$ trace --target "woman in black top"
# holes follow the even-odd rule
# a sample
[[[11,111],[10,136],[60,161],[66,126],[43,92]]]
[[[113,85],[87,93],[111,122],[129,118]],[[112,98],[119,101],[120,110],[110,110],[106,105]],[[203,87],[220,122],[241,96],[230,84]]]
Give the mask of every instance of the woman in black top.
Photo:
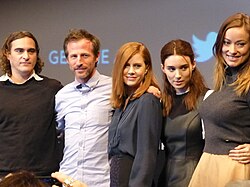
[[[156,164],[156,160],[162,124],[162,110],[160,100],[152,94],[146,92],[150,85],[159,88],[153,75],[152,64],[149,51],[142,43],[134,42],[130,42],[123,45],[118,51],[113,69],[112,99],[111,99],[115,112],[113,116],[109,131],[109,156],[111,160],[111,173],[110,178],[111,182],[110,186],[115,187],[150,187],[153,182],[154,173]]]
[[[164,80],[163,97],[162,95],[164,110],[163,108],[164,117],[164,138],[163,142],[165,146],[166,156],[166,165],[164,169],[165,174],[161,176],[160,182],[159,186],[178,187],[184,187],[188,186],[190,179],[202,153],[204,142],[202,138],[202,129],[201,120],[197,111],[199,104],[202,100],[207,90],[202,76],[196,66],[196,63],[194,59],[194,53],[190,44],[183,40],[177,39],[169,42],[161,49],[161,66],[163,73]]]

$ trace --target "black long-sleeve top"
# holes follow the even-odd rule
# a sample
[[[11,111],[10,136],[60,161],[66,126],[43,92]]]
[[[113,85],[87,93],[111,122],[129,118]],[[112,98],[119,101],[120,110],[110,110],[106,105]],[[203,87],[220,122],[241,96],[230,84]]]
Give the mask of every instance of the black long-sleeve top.
[[[151,186],[152,184],[156,163],[157,152],[159,144],[162,125],[162,110],[160,102],[158,98],[149,93],[145,93],[139,98],[129,102],[125,110],[120,109],[116,109],[110,126],[109,135],[109,156],[111,157],[115,155],[127,155],[133,158],[133,164],[131,169],[130,178],[128,182],[129,186],[138,187]]]

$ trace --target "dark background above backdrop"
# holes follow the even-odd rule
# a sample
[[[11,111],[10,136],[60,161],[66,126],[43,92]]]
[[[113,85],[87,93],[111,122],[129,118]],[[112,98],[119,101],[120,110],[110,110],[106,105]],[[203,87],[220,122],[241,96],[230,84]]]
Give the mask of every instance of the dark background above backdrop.
[[[98,70],[102,73],[107,75],[111,75],[113,62],[116,52],[121,45],[130,41],[139,41],[144,43],[149,49],[151,53],[155,72],[160,83],[163,76],[160,69],[160,50],[164,44],[173,39],[180,38],[189,41],[192,45],[196,55],[198,66],[205,78],[209,86],[212,87],[212,80],[214,60],[212,56],[212,46],[221,23],[230,15],[236,12],[241,12],[250,13],[250,0],[244,0],[157,0],[133,0],[129,1],[113,0],[56,0],[52,1],[36,0],[13,0],[9,1],[1,1],[0,8],[0,20],[1,24],[0,41],[2,46],[5,39],[11,32],[25,30],[32,32],[38,40],[41,50],[41,57],[45,62],[45,66],[41,74],[60,80],[64,85],[70,82],[75,78],[69,69],[62,50],[63,41],[65,36],[71,28],[83,28],[99,37],[101,41],[101,54],[98,66]]]

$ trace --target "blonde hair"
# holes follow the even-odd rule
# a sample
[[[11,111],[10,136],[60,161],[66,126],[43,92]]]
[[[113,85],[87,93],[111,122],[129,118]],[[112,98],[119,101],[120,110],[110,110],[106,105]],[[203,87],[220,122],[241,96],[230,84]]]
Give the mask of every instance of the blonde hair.
[[[216,41],[213,47],[214,56],[216,57],[216,61],[214,73],[214,90],[216,91],[221,90],[223,86],[225,83],[226,78],[225,77],[225,69],[227,65],[223,58],[222,53],[222,49],[224,41],[225,34],[228,29],[237,27],[244,28],[246,32],[247,32],[249,37],[249,41],[247,42],[250,42],[250,18],[247,14],[241,13],[237,13],[227,18],[222,24],[218,33]],[[250,65],[249,67],[250,56],[249,56],[239,72],[237,79],[234,83],[230,84],[230,86],[235,86],[235,90],[237,95],[240,96],[245,95],[249,91],[250,85]]]

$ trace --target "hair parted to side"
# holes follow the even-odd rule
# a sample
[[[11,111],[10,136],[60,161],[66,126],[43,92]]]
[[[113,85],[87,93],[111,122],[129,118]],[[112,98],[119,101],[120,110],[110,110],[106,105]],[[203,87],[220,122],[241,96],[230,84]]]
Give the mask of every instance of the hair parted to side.
[[[197,99],[206,92],[207,88],[203,77],[197,67],[192,71],[192,75],[189,84],[190,89],[189,93],[185,96],[184,101],[185,104],[188,110],[192,110],[196,108],[197,103]],[[196,63],[195,62],[195,56],[192,48],[189,42],[180,39],[176,39],[169,42],[162,47],[161,52],[161,64],[164,66],[165,61],[169,56],[176,55],[184,56],[189,57],[192,64]],[[163,75],[164,84],[162,96],[163,104],[163,112],[164,116],[166,116],[170,113],[173,106],[173,98],[175,94],[176,94],[175,89],[170,83],[167,78],[167,77],[164,72]]]
[[[19,171],[21,172],[17,172],[10,174],[4,178],[2,180],[0,183],[0,187],[49,187],[49,185],[44,183],[36,177],[33,173],[26,171]]]
[[[44,63],[41,59],[39,55],[39,53],[40,49],[37,41],[33,34],[27,31],[17,31],[19,32],[14,32],[9,35],[6,39],[2,47],[0,57],[0,67],[3,72],[8,74],[10,76],[12,75],[10,62],[7,57],[7,55],[11,52],[12,42],[18,39],[24,38],[26,37],[31,38],[34,42],[37,55],[37,59],[36,64],[34,68],[34,70],[38,75],[42,70],[43,65],[44,67]]]
[[[63,47],[66,59],[68,56],[68,52],[67,47],[68,43],[69,43],[73,41],[78,41],[82,39],[85,39],[90,41],[91,43],[92,41],[93,53],[97,58],[99,56],[100,48],[100,42],[98,38],[90,33],[86,30],[82,29],[71,29],[66,37],[64,41]]]
[[[225,37],[225,35],[228,29],[233,28],[239,27],[239,28],[243,27],[248,35],[249,39],[248,42],[250,42],[250,16],[244,13],[235,13],[227,18],[222,24],[220,28],[217,36],[216,41],[213,47],[213,52],[216,59],[216,61],[214,73],[214,90],[216,91],[221,90],[221,89],[225,83],[226,78],[225,77],[225,69],[227,65],[223,58],[222,53],[222,49]],[[250,64],[249,66],[250,60],[250,56],[249,56],[241,69],[241,71],[239,72],[237,80],[232,84],[230,85],[235,86],[235,88],[236,94],[239,96],[247,94],[250,88]]]
[[[130,99],[132,100],[138,98],[144,93],[146,92],[150,85],[157,87],[159,90],[159,87],[152,69],[152,64],[150,52],[144,44],[139,42],[128,42],[121,46],[116,55],[112,73],[112,91],[111,102],[113,107],[115,108],[119,108],[123,106],[124,106],[126,98],[127,98],[125,86],[123,78],[123,72],[126,64],[134,55],[139,54],[143,57],[144,61],[145,64],[147,68],[147,72],[145,75],[144,80],[141,85],[132,96]]]

